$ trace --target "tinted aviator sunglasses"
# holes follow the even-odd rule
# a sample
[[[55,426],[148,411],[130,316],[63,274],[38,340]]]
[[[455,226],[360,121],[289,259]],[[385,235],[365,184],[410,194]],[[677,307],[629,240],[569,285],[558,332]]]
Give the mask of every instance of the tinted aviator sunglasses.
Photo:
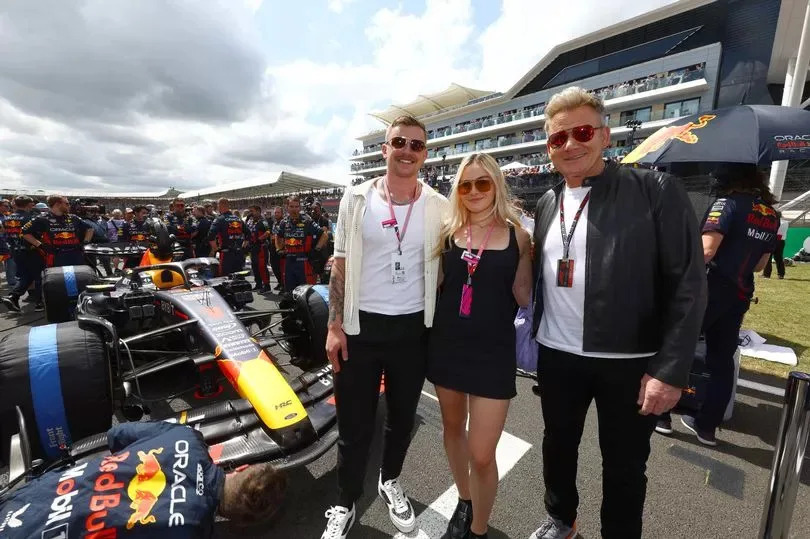
[[[426,147],[426,143],[424,141],[416,139],[406,139],[408,138],[397,136],[399,137],[392,137],[387,143],[391,146],[396,149],[401,149],[407,145],[405,144],[410,144],[410,149],[415,152],[419,152],[423,151]]]
[[[465,195],[469,194],[472,190],[473,185],[475,185],[476,190],[481,193],[485,193],[490,191],[492,187],[492,183],[490,179],[477,179],[477,180],[461,182],[457,185],[457,190],[460,195]]]
[[[563,130],[553,133],[548,136],[547,143],[549,147],[556,149],[560,148],[566,144],[570,133],[574,140],[581,143],[586,143],[593,139],[597,128],[598,129],[603,126],[580,125],[568,130]]]

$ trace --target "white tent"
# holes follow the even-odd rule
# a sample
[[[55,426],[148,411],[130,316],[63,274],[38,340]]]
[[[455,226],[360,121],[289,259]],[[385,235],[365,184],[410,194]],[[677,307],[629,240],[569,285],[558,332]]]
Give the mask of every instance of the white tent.
[[[527,168],[527,165],[524,164],[518,161],[513,161],[499,168],[503,171],[509,171]]]

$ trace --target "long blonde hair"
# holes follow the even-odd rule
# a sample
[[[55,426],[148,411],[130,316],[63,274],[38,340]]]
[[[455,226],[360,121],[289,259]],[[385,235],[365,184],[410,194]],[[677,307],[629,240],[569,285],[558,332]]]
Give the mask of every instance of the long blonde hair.
[[[449,202],[449,210],[442,225],[439,247],[437,255],[447,248],[448,243],[452,246],[452,239],[458,230],[463,227],[469,216],[469,211],[465,208],[457,189],[460,180],[469,166],[476,164],[482,167],[490,177],[495,190],[495,197],[491,212],[497,220],[504,224],[509,223],[516,227],[521,226],[517,208],[498,163],[490,155],[481,153],[473,153],[463,159],[454,178],[451,190],[448,196]]]

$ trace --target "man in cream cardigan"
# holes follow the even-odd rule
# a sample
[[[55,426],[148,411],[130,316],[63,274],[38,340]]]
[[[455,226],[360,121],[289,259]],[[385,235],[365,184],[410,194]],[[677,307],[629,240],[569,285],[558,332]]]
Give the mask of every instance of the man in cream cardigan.
[[[433,322],[440,257],[436,256],[442,217],[448,201],[417,178],[427,155],[425,126],[411,116],[402,116],[393,121],[387,131],[382,153],[388,167],[385,176],[348,188],[341,201],[336,230],[334,260],[330,280],[330,314],[326,350],[334,370],[339,432],[337,473],[338,477],[338,502],[326,511],[328,522],[321,539],[344,539],[355,521],[355,501],[361,496],[370,444],[373,436],[380,383],[384,373],[387,410],[382,461],[378,478],[378,493],[387,506],[392,523],[405,534],[415,527],[414,510],[399,480],[414,423],[416,409],[425,377],[427,330]]]

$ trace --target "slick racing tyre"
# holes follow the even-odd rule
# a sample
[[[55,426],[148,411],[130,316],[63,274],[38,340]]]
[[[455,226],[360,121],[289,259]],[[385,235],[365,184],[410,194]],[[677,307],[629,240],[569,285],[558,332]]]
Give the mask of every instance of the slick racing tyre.
[[[295,317],[285,321],[282,325],[284,332],[289,335],[294,335],[298,337],[290,340],[292,363],[302,369],[307,370],[325,365],[328,361],[325,350],[328,318],[328,287],[324,285],[302,285],[295,288],[292,294],[292,299],[284,302],[281,307],[294,309]]]
[[[97,283],[97,278],[91,266],[82,266],[70,266],[47,268],[43,271],[42,288],[42,293],[45,306],[46,320],[51,323],[67,322],[75,318],[76,305],[79,294],[84,291],[87,285]]]
[[[4,436],[16,428],[15,405],[19,405],[24,415],[34,458],[57,459],[63,454],[63,448],[82,438],[107,431],[112,424],[113,404],[110,367],[106,343],[97,332],[80,329],[77,321],[43,326],[19,328],[2,337],[0,344],[0,426]]]

